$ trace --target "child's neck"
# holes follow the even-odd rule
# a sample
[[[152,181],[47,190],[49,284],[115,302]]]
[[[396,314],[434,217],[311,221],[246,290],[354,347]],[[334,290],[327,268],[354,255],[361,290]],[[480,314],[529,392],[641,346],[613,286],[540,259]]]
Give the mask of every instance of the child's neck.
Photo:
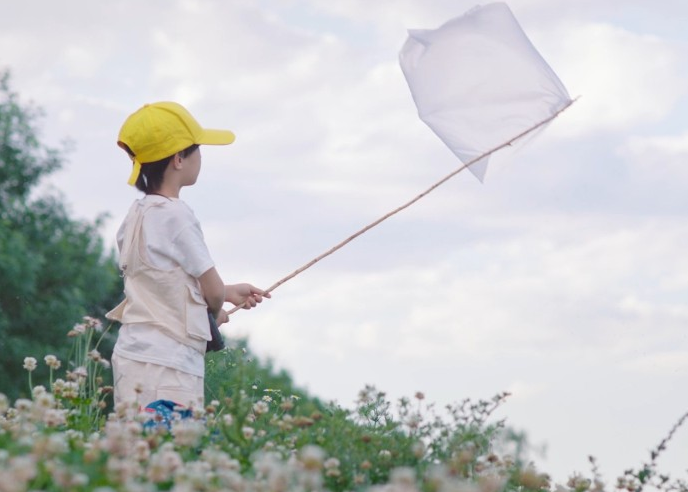
[[[181,187],[170,185],[166,185],[164,182],[161,187],[154,192],[148,194],[153,194],[161,196],[168,198],[174,198],[179,199],[179,194]]]

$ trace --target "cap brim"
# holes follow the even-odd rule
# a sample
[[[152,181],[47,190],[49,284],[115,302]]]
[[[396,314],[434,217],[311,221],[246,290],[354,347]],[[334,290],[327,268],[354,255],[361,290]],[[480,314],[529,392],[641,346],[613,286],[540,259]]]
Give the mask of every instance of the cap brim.
[[[235,136],[233,132],[226,130],[222,130],[204,129],[202,134],[196,143],[200,145],[225,145],[233,143],[235,139]]]

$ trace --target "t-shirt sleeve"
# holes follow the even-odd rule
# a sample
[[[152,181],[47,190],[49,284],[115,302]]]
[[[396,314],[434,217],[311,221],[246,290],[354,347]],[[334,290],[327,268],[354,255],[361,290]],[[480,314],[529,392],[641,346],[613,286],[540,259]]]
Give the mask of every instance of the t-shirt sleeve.
[[[207,248],[200,225],[197,221],[195,221],[183,228],[173,241],[176,250],[178,254],[176,255],[177,260],[184,271],[194,277],[199,277],[215,265]]]

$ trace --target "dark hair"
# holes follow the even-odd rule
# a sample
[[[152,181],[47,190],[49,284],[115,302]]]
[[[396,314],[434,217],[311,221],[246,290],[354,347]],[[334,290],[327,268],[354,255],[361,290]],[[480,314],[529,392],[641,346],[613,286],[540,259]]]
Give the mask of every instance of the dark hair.
[[[174,155],[154,162],[142,163],[141,167],[141,171],[135,183],[136,188],[145,193],[149,194],[157,192],[161,187],[165,171],[170,161]],[[184,158],[186,158],[199,148],[199,145],[194,144],[178,152]],[[129,148],[124,148],[131,156],[132,154]]]

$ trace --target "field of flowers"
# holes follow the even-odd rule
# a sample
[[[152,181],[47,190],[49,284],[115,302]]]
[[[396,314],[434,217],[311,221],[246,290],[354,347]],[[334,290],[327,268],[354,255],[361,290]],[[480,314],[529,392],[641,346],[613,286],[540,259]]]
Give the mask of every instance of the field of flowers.
[[[645,489],[688,490],[687,483],[657,473],[656,459],[688,415],[684,416],[638,469],[630,469],[610,485],[603,483],[592,457],[589,478],[575,473],[566,484],[556,484],[526,461],[520,440],[500,421],[492,421],[492,413],[509,396],[503,393],[487,401],[464,401],[438,410],[419,393],[392,404],[376,387],[364,387],[353,410],[327,404],[294,389],[288,376],[264,369],[242,342],[207,356],[207,405],[203,408],[142,411],[135,402],[112,407],[108,361],[97,351],[105,331],[99,320],[87,317],[67,333],[73,345],[70,360],[64,362],[47,353],[40,360],[28,355],[24,360],[30,397],[11,402],[0,392],[0,492],[49,491],[145,492],[162,490],[191,491],[284,492],[288,491],[483,492],[519,491],[596,492],[613,489],[635,492]],[[47,381],[33,381],[43,363]]]

